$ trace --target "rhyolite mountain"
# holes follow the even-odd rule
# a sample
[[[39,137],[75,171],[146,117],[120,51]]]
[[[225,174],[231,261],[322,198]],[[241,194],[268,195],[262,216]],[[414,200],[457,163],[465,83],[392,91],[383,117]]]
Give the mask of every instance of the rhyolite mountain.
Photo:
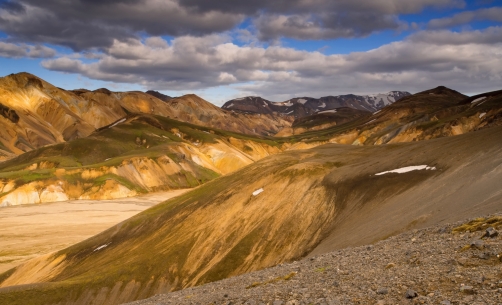
[[[347,247],[372,243],[407,230],[502,211],[500,184],[502,177],[502,91],[489,92],[470,97],[442,86],[405,97],[375,112],[345,107],[323,110],[295,120],[292,134],[281,137],[249,135],[201,125],[218,124],[218,115],[212,123],[213,114],[224,113],[235,118],[226,128],[238,128],[231,124],[269,116],[273,120],[282,115],[246,114],[213,108],[194,95],[163,101],[141,92],[114,93],[107,90],[63,92],[65,99],[39,98],[57,90],[42,83],[42,91],[36,77],[15,88],[25,95],[13,94],[14,102],[3,96],[0,123],[19,128],[19,122],[53,121],[63,132],[61,143],[34,148],[0,164],[0,199],[28,197],[33,198],[100,198],[104,195],[130,191],[137,193],[181,187],[198,187],[181,196],[155,206],[91,238],[55,253],[44,254],[0,275],[0,304],[116,304],[148,297],[155,294],[198,285],[309,256]],[[83,105],[96,111],[124,112],[105,123],[78,113]],[[36,118],[18,105],[31,100]],[[64,115],[53,115],[38,108],[57,110]]]
[[[398,91],[391,91],[385,94],[363,95],[355,95],[351,94],[345,95],[320,97],[319,99],[308,97],[303,97],[293,98],[284,102],[272,102],[257,96],[250,96],[231,100],[225,103],[221,108],[238,112],[249,113],[271,114],[275,113],[299,118],[311,115],[327,110],[344,107],[348,107],[360,110],[374,112],[397,101],[402,98],[410,95],[410,92]]]
[[[173,99],[173,97],[166,95],[154,90],[149,90],[145,93],[151,95],[161,100],[166,101]]]
[[[222,109],[193,94],[171,99],[162,100],[152,95],[137,91],[129,92],[113,92],[104,88],[92,91],[81,89],[71,91],[60,89],[37,77],[28,73],[19,73],[0,78],[0,160],[11,157],[44,146],[86,137],[98,129],[124,119],[129,113],[139,113],[157,115],[207,127],[215,128],[253,135],[268,135],[276,133],[285,126],[289,126],[291,120],[264,115],[240,114],[233,113]]]
[[[198,285],[290,261],[347,247],[373,243],[404,231],[496,212],[502,210],[502,195],[500,191],[502,152],[502,127],[498,126],[458,136],[406,143],[364,146],[329,144],[306,150],[288,151],[265,158],[238,171],[211,181],[179,197],[157,205],[93,237],[63,250],[36,258],[0,275],[0,304],[119,304],[161,293]],[[415,166],[420,169],[400,173],[391,171]]]

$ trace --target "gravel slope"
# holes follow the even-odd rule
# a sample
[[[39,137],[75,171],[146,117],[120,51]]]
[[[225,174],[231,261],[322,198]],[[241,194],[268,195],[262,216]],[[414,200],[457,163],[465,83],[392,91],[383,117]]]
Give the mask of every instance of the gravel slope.
[[[191,288],[168,294],[155,296],[150,299],[127,303],[131,305],[193,304],[269,304],[274,305],[313,304],[495,304],[502,302],[502,268],[499,255],[502,251],[502,236],[483,237],[486,228],[502,222],[498,216],[478,222],[479,231],[471,232],[464,230],[453,233],[452,230],[465,222],[407,232],[370,245],[345,249],[251,273],[197,287]],[[494,218],[498,222],[493,224]]]

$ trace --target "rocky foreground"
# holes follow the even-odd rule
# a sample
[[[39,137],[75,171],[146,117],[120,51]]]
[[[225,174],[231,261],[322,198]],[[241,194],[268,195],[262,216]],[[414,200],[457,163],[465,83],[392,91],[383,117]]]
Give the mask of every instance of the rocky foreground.
[[[502,303],[502,234],[498,234],[497,228],[502,227],[502,216],[490,216],[469,221],[407,232],[370,245],[354,248],[349,248],[251,273],[208,284],[134,302],[128,305],[195,304],[268,304],[272,305],[321,304],[496,304]]]

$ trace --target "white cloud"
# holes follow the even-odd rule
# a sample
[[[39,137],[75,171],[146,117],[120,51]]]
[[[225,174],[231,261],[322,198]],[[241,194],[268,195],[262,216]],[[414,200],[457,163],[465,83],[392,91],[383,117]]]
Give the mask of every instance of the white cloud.
[[[157,37],[146,41],[130,40],[125,42],[115,41],[102,58],[92,64],[72,58],[64,57],[44,61],[43,66],[51,70],[78,73],[93,79],[126,83],[141,84],[146,87],[167,90],[196,90],[229,85],[241,91],[243,95],[261,95],[269,99],[278,101],[297,96],[319,96],[332,94],[385,92],[391,90],[407,90],[412,92],[443,85],[451,87],[462,92],[478,92],[500,89],[502,77],[502,43],[495,38],[502,31],[501,27],[493,27],[484,31],[468,31],[457,33],[446,31],[428,31],[420,32],[403,41],[391,43],[369,51],[346,54],[327,55],[317,52],[307,52],[279,46],[264,47],[258,46],[239,46],[232,43],[227,35],[212,35],[201,37],[178,37],[168,43]]]
[[[4,42],[0,41],[0,57],[13,58],[20,58],[24,57],[33,58],[49,58],[53,57],[58,53],[54,49],[41,45],[37,45],[17,44]]]
[[[481,9],[473,11],[467,11],[456,14],[451,17],[440,18],[431,20],[428,24],[428,28],[446,28],[461,25],[467,24],[473,21],[480,21],[485,20],[498,22],[502,22],[502,7],[493,7],[491,8]]]

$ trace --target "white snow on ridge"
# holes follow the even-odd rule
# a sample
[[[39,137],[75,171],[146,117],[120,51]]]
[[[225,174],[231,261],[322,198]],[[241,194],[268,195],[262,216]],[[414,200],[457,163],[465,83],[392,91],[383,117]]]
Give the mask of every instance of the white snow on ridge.
[[[264,190],[265,189],[261,188],[257,190],[252,193],[253,196],[256,196],[263,192]]]
[[[472,101],[471,104],[474,104],[475,103],[483,100],[487,98],[485,97],[481,97],[479,98],[478,98]]]
[[[327,105],[323,102],[322,104],[317,107],[319,108],[325,108],[326,106]]]
[[[379,110],[375,112],[371,115],[374,115],[380,112],[382,110]]]
[[[320,111],[319,114],[324,113],[335,113],[338,111],[335,109],[330,110]]]
[[[416,170],[424,170],[422,169],[431,170],[436,170],[436,167],[430,167],[427,165],[419,165],[417,166],[410,166],[397,169],[396,169],[389,171],[382,172],[375,174],[375,176],[382,175],[389,173],[404,173]]]
[[[277,106],[285,107],[285,106],[289,107],[294,105],[293,104],[291,101],[286,101],[288,102],[273,103]]]
[[[481,118],[485,116],[487,114],[485,113],[481,113],[479,116],[479,118]]]
[[[111,244],[111,242],[107,244],[102,245],[98,247],[96,249],[95,248],[93,252],[95,252],[107,247],[109,244]]]
[[[231,104],[226,107],[226,108],[230,108],[234,106],[234,105],[232,102]]]
[[[109,126],[109,128],[111,128],[117,125],[126,121],[126,118],[124,118],[120,120]]]
[[[298,99],[297,102],[303,105],[304,104],[308,101],[305,99]]]

